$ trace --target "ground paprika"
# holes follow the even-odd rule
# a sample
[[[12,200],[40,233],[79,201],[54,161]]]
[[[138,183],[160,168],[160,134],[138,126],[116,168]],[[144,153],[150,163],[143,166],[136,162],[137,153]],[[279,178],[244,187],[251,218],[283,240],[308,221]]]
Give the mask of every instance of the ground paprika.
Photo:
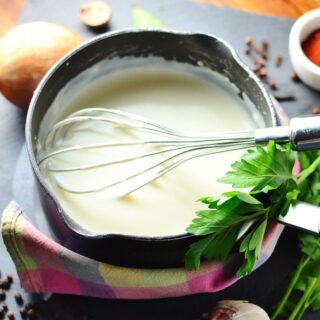
[[[302,48],[306,56],[315,64],[319,66],[320,66],[320,29],[318,29],[312,33],[302,44]]]

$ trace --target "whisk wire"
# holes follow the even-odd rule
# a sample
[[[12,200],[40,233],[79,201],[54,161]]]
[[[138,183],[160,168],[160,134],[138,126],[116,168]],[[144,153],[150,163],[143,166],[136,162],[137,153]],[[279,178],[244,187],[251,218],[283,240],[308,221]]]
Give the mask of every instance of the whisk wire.
[[[126,195],[140,188],[166,174],[178,166],[189,160],[212,154],[252,147],[255,145],[254,131],[208,133],[195,135],[172,129],[163,125],[145,118],[122,111],[102,108],[87,108],[71,114],[66,118],[55,124],[49,131],[44,140],[44,153],[37,164],[44,165],[50,173],[63,173],[91,170],[109,166],[127,164],[145,159],[156,159],[155,163],[145,166],[126,177],[117,179],[113,182],[96,187],[79,189],[65,185],[56,175],[54,178],[58,186],[67,192],[79,194],[83,194],[104,191],[111,197],[117,197]],[[118,140],[109,142],[87,144],[61,147],[57,148],[56,142],[59,135],[62,135],[62,141],[68,141],[69,131],[77,125],[90,122],[101,122],[113,129],[126,129],[136,137],[135,133],[146,132],[159,139]],[[111,160],[85,164],[58,167],[47,161],[60,155],[67,153],[98,149],[125,148],[126,152],[131,148],[138,148],[139,153]],[[149,152],[144,148],[140,151],[140,147],[154,147],[158,150]],[[158,138],[163,136],[167,139]],[[155,158],[160,156],[160,160]]]
[[[127,195],[158,179],[159,178],[185,162],[193,159],[212,154],[216,154],[228,151],[232,151],[252,147],[255,143],[250,143],[240,146],[234,146],[220,150],[216,150],[209,146],[205,147],[196,148],[183,151],[177,154],[167,158],[147,168],[137,172],[125,178],[112,183],[106,184],[97,188],[78,190],[68,187],[62,183],[56,180],[58,186],[68,192],[78,194],[83,194],[99,192],[109,189],[108,192],[109,197],[114,198],[122,197]],[[124,182],[125,183],[129,182],[138,177],[141,179],[136,182],[131,183],[132,186],[123,187]],[[174,160],[174,162],[170,164],[158,171],[156,169],[160,168],[168,162]],[[194,151],[200,151],[205,149],[205,152],[194,153]],[[187,154],[192,152],[193,154],[189,155]],[[120,185],[120,188],[114,188]],[[181,156],[185,155],[185,157]]]

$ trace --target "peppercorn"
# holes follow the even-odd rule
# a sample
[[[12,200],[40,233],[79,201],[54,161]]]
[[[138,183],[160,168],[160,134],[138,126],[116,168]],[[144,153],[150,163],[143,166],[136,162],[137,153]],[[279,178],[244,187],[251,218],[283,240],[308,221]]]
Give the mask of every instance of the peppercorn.
[[[276,90],[277,89],[277,85],[275,81],[274,80],[268,79],[267,82],[269,86],[272,90]]]
[[[261,43],[260,50],[260,54],[261,58],[265,59],[266,61],[267,59],[267,55],[268,47],[269,45],[267,41],[263,40]]]
[[[245,37],[245,41],[244,39],[246,45],[251,46],[253,42],[253,41],[251,36],[249,36]]]
[[[16,295],[14,296],[17,304],[19,305],[23,305],[23,299],[20,293],[16,293],[18,294],[14,294]]]
[[[9,284],[12,284],[13,282],[13,276],[10,274],[7,275],[7,280]]]
[[[7,314],[7,318],[10,320],[14,320],[15,318],[14,313],[11,311],[10,310]]]
[[[278,53],[275,58],[275,66],[278,67],[281,65],[283,58],[281,54],[279,53]]]
[[[261,67],[263,68],[260,68],[258,72],[258,76],[261,78],[265,78],[267,75],[267,69],[265,67]]]
[[[27,317],[27,311],[24,309],[20,309],[20,314],[22,319],[26,319]]]
[[[292,71],[290,75],[291,79],[291,80],[295,82],[299,80],[299,78],[295,71]]]
[[[11,286],[8,280],[8,279],[4,280],[3,280],[1,284],[1,288],[5,290],[9,290]]]
[[[27,315],[30,320],[33,320],[37,318],[36,313],[34,309],[31,309],[27,310]]]
[[[34,309],[35,307],[34,303],[30,302],[28,302],[25,306],[25,308],[27,311],[31,309]]]
[[[6,294],[4,290],[5,289],[0,289],[0,300],[5,300],[6,296]]]

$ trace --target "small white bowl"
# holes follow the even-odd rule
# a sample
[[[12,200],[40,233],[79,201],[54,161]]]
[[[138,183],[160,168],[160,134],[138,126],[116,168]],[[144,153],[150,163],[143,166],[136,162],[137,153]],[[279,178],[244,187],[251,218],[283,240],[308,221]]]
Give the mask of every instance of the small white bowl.
[[[317,90],[320,90],[320,67],[310,61],[304,53],[301,45],[304,40],[316,30],[320,28],[320,9],[316,9],[308,12],[300,17],[294,24],[291,29],[289,37],[289,53],[293,68],[301,80],[311,87]]]

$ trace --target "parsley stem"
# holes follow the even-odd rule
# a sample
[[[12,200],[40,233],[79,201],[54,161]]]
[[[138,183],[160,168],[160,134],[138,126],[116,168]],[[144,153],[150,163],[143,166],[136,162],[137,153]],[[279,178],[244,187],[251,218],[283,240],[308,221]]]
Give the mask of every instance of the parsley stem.
[[[317,283],[317,278],[312,278],[309,285],[307,289],[302,296],[296,305],[294,309],[290,315],[288,319],[289,320],[298,320],[297,316],[298,314],[298,313],[302,315],[306,309],[308,307],[304,305],[310,296],[313,292]]]
[[[301,172],[299,173],[297,183],[300,184],[310,175],[320,166],[320,156],[318,156],[313,162],[310,166]]]
[[[282,310],[287,302],[289,297],[291,294],[305,266],[309,263],[310,259],[311,258],[304,255],[301,259],[298,265],[296,270],[293,275],[282,299],[278,304],[271,318],[271,320],[275,320]]]
[[[305,312],[309,307],[310,306],[317,296],[315,294],[312,298],[313,293],[316,291],[317,287],[316,282],[315,284],[310,292],[303,305],[303,308],[301,308],[295,320],[301,320]],[[313,278],[314,279],[315,279],[317,283],[317,279]]]

